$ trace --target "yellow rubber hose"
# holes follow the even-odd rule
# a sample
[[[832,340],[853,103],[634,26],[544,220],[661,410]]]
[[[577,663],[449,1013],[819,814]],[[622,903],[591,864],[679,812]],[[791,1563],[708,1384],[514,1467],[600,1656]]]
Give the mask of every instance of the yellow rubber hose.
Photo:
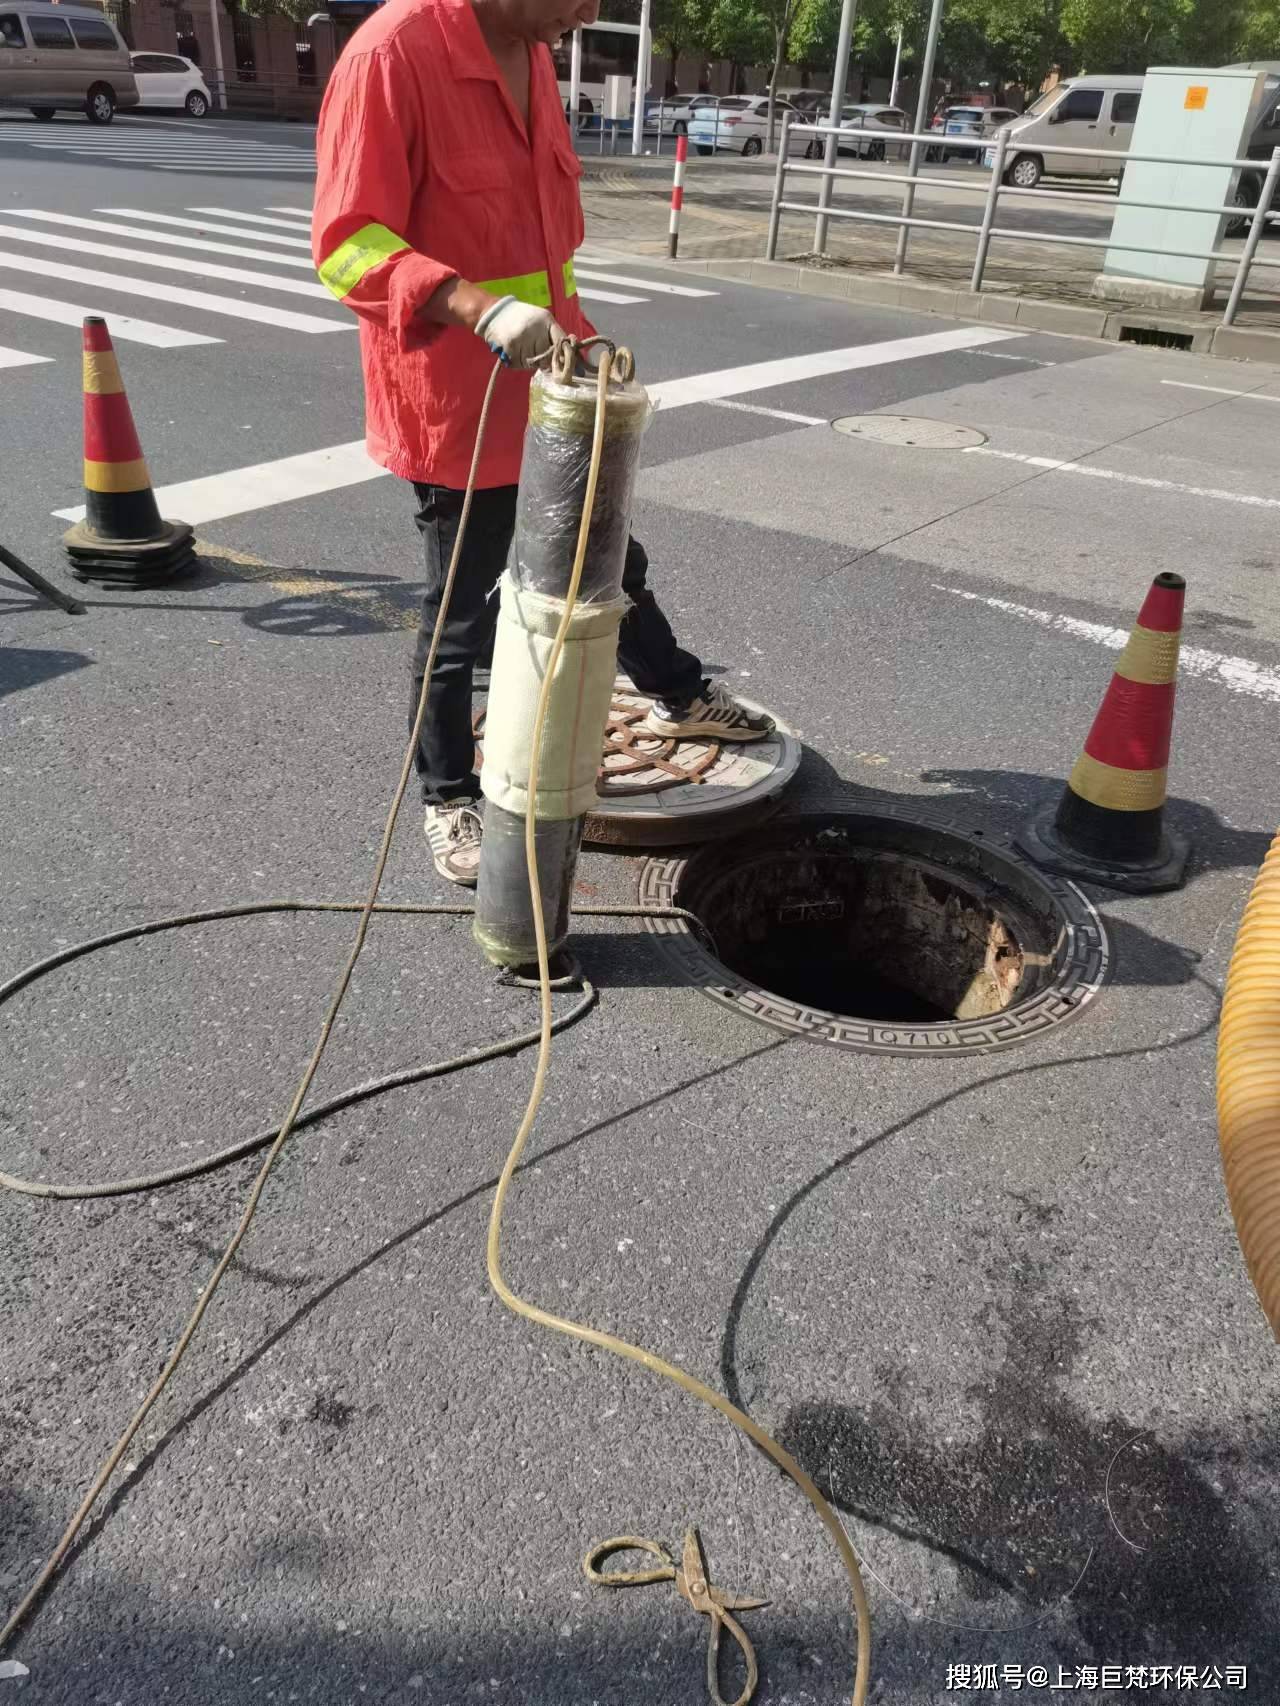
[[[295,1128],[307,1121],[301,1111],[330,1038],[375,911],[452,912],[457,908],[379,904],[378,896],[398,815],[408,786],[441,629],[447,611],[468,520],[489,409],[500,366],[496,364],[483,402],[463,508],[425,669],[423,687],[366,899],[358,903],[266,903],[159,921],[68,950],[10,980],[3,990],[7,995],[65,959],[125,937],[253,910],[340,910],[360,913],[354,939],[333,991],[316,1044],[278,1131],[261,1135],[214,1158],[220,1164],[268,1141],[271,1146],[253,1185],[238,1224],[157,1379],[97,1473],[82,1502],[31,1587],[0,1630],[0,1652],[17,1633],[56,1576],[76,1538],[137,1433],[174,1376],[254,1218],[272,1170]],[[849,1578],[857,1625],[857,1650],[852,1706],[865,1706],[870,1671],[870,1615],[857,1558],[836,1514],[801,1466],[755,1422],[720,1393],[656,1355],[599,1330],[572,1322],[523,1301],[507,1286],[499,1267],[503,1207],[544,1093],[552,1034],[552,987],[537,872],[535,830],[539,762],[549,695],[580,585],[600,469],[607,404],[607,386],[616,362],[611,354],[601,362],[589,477],[565,612],[549,658],[535,720],[524,836],[538,949],[540,1008],[537,1062],[529,1100],[497,1186],[488,1232],[487,1258],[490,1281],[501,1300],[519,1316],[641,1364],[720,1412],[760,1447],[804,1492],[833,1538]],[[98,1195],[103,1186],[42,1187],[4,1177],[1,1183],[36,1194]],[[110,1192],[170,1183],[177,1175],[109,1183]],[[526,1045],[522,1036],[474,1054],[472,1061]],[[597,907],[580,910],[591,914],[631,916],[649,909]],[[629,353],[619,351],[619,373],[631,366]],[[430,1068],[403,1076],[410,1078],[437,1071]],[[446,1062],[437,1069],[451,1071],[458,1062]],[[673,916],[681,909],[658,909]]]
[[[541,1001],[541,1036],[532,1086],[522,1120],[497,1185],[488,1228],[487,1265],[491,1286],[503,1303],[520,1317],[637,1363],[717,1410],[759,1446],[807,1497],[834,1540],[849,1579],[857,1627],[856,1667],[852,1695],[853,1706],[864,1706],[869,1683],[871,1633],[869,1608],[857,1558],[834,1510],[796,1460],[761,1427],[719,1392],[657,1355],[603,1331],[563,1318],[523,1300],[507,1285],[501,1270],[502,1219],[507,1195],[544,1094],[549,1069],[552,1015],[548,950],[538,873],[535,832],[539,766],[550,693],[579,590],[599,475],[607,406],[607,389],[614,358],[607,350],[599,361],[597,403],[589,473],[574,562],[563,613],[544,672],[533,729],[525,827],[525,849],[536,938]]]
[[[1227,1193],[1248,1272],[1274,1335],[1280,1342],[1280,833],[1276,834],[1256,879],[1235,941],[1222,1008],[1218,1052],[1217,1099],[1220,1146]]]
[[[238,1223],[159,1375],[95,1476],[87,1493],[25,1596],[0,1629],[0,1652],[18,1631],[53,1580],[88,1517],[142,1425],[175,1374],[252,1223],[269,1178],[297,1122],[343,1004],[375,910],[401,805],[412,777],[417,744],[426,713],[429,684],[452,591],[475,488],[488,415],[501,364],[495,363],[484,395],[470,471],[454,547],[441,596],[441,604],[424,670],[423,685],[367,895],[362,905],[351,948],[334,987],[314,1050],[301,1076],[284,1119],[253,1184]],[[540,1046],[546,1046],[545,994]]]

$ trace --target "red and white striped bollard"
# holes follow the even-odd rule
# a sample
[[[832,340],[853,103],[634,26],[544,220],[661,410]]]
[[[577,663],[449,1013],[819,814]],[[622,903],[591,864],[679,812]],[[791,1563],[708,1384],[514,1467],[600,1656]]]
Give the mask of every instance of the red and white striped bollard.
[[[669,227],[669,258],[674,260],[677,256],[680,214],[683,202],[683,186],[685,166],[688,150],[687,134],[681,133],[676,140],[676,150]]]

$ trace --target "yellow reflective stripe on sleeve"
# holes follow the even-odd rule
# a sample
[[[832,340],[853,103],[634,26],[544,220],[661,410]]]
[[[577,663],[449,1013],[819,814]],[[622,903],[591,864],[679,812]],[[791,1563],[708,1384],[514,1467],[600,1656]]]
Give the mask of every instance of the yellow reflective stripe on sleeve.
[[[382,224],[371,223],[362,227],[337,247],[318,267],[318,277],[339,300],[345,298],[361,281],[368,272],[395,254],[409,248],[408,243]]]
[[[516,276],[482,281],[478,287],[495,296],[513,296],[518,300],[537,307],[550,308],[551,300],[550,283],[546,271],[538,271]]]
[[[564,263],[562,274],[564,294],[568,297],[575,295],[577,291],[576,277],[573,258],[572,257]]]

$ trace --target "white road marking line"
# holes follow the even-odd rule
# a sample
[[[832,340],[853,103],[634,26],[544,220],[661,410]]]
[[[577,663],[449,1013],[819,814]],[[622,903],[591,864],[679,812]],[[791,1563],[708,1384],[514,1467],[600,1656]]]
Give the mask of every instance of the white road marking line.
[[[1035,366],[1046,367],[1056,365],[1057,363],[1038,359],[1013,353],[999,352],[987,350],[972,350],[971,354],[993,359],[1001,359],[1020,362]]]
[[[575,264],[575,277],[601,283],[624,285],[654,293],[690,298],[716,296],[718,292],[667,283],[584,268]]]
[[[304,220],[309,224],[312,216],[312,210],[283,206],[268,206],[268,212],[282,214],[292,214]]]
[[[668,409],[806,380],[974,347],[1026,335],[993,328],[962,328],[781,358],[664,382],[648,387],[653,404]]]
[[[157,214],[133,208],[102,208],[95,211],[166,227],[170,226],[202,232],[250,238],[261,244],[274,244],[307,250],[310,255],[310,239],[304,237],[292,238],[255,230],[245,227],[210,224],[207,220],[197,220],[174,216]],[[258,251],[265,257],[270,255],[270,250],[265,249]]]
[[[243,221],[248,224],[273,228],[281,228],[295,233],[299,227],[295,221],[269,217],[220,207],[192,207],[187,211]]]
[[[155,495],[163,511],[196,526],[384,477],[389,472],[369,459],[362,439],[320,450],[253,465],[160,488]],[[83,518],[83,505],[53,512],[58,518],[74,521]]]
[[[647,299],[643,297],[599,290],[591,288],[580,288],[578,294],[583,300],[596,301],[619,305],[643,303]]]
[[[54,358],[0,346],[0,369],[15,368],[51,362]]]
[[[154,231],[141,226],[54,212],[11,208],[0,210],[7,216],[45,222],[67,227],[130,237],[146,242],[191,250],[196,252],[240,256],[313,271],[312,260],[307,256],[274,254],[259,247],[221,243],[161,230]]]
[[[1256,392],[1244,391],[1209,385],[1167,380],[1161,380],[1163,385],[1189,389],[1257,401],[1275,403],[1280,402],[1280,397],[1264,395]]]
[[[1233,692],[1280,704],[1280,671],[1245,659],[1194,646],[1182,646],[1180,652],[1180,670],[1189,675],[1212,680]],[[1049,629],[1093,642],[1114,651],[1122,651],[1131,636],[1127,630],[1089,622],[1062,614],[1032,608],[1010,601],[935,583],[934,589],[990,608]]]
[[[357,484],[380,477],[387,471],[370,461],[360,440],[263,464],[257,464],[161,489],[157,495],[162,508],[196,525]],[[717,388],[727,386],[738,392],[775,386],[794,376],[796,362],[808,364],[801,377],[882,364],[962,346],[969,340],[999,339],[1019,335],[994,330],[958,330],[769,362],[664,383],[669,396],[673,387],[683,387],[675,407],[687,402],[720,400]],[[60,519],[80,519],[81,508],[54,511]],[[664,386],[654,386],[650,395],[662,393]],[[787,370],[784,379],[777,378],[779,368]],[[705,389],[709,395],[691,394]]]
[[[333,302],[332,296],[325,286],[313,280],[285,278],[248,269],[184,257],[144,251],[134,247],[103,243],[57,233],[0,224],[0,238],[61,250],[76,255],[117,259],[182,273],[202,279],[222,280],[290,294],[321,298]]]
[[[268,176],[282,177],[290,174],[316,176],[316,167],[306,168],[290,166],[279,167],[272,165],[247,165],[203,164],[193,165],[150,162],[151,169],[168,172],[228,176],[244,174],[261,173]]]
[[[70,141],[55,142],[45,141],[31,144],[40,150],[94,154],[111,157],[174,162],[215,159],[236,162],[244,161],[275,162],[288,166],[314,166],[314,157],[302,150],[278,151],[269,145],[260,146],[252,145],[166,143],[162,149],[148,141],[112,139],[101,141],[86,136]]]
[[[279,176],[294,174],[316,176],[316,167],[277,163],[267,159],[243,159],[218,156],[202,156],[193,160],[160,158],[155,155],[62,145],[54,150],[82,158],[102,157],[120,163],[130,163],[161,171],[204,173],[227,175],[258,172]]]
[[[1070,473],[1156,490],[1232,502],[1250,507],[1280,508],[1280,499],[1188,484],[1152,477],[1126,473],[1099,466],[996,449],[989,446],[970,446],[961,453],[995,457],[1050,471]]]
[[[809,425],[829,425],[827,417],[818,417],[727,399],[707,399],[708,406],[758,415],[798,424]]]
[[[32,257],[0,251],[0,268],[92,285],[109,292],[140,296],[148,300],[169,302],[207,310],[234,318],[311,334],[332,333],[352,330],[355,320],[337,321],[276,307],[179,287],[132,275],[112,274],[65,264],[43,257]]]
[[[214,336],[181,330],[144,319],[114,314],[108,316],[109,329],[113,338],[159,348],[176,348],[217,344],[224,341]],[[0,310],[69,326],[81,327],[85,317],[100,312],[100,308],[71,303],[0,288]]]

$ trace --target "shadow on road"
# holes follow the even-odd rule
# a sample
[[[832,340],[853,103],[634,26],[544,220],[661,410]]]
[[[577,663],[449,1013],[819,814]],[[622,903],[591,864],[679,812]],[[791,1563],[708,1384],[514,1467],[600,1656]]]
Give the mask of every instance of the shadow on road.
[[[1078,1657],[1110,1661],[1114,1653],[1221,1664],[1247,1640],[1260,1641],[1268,1565],[1239,1530],[1223,1468],[1237,1461],[1266,1476],[1280,1470],[1280,1426],[1272,1416],[1188,1433],[1174,1447],[1115,1414],[1101,1421],[1078,1405],[1070,1380],[1091,1328],[1073,1295],[1052,1280],[1053,1264],[1071,1254],[1056,1203],[1028,1202],[1017,1220],[1028,1222],[1027,1244],[993,1255],[988,1272],[988,1302],[978,1319],[1004,1347],[994,1374],[966,1389],[981,1428],[941,1426],[906,1361],[876,1371],[883,1394],[859,1405],[800,1399],[787,1406],[778,1433],[836,1507],[956,1564],[973,1598],[1005,1602],[991,1611],[992,1632],[1010,1632],[1049,1617],[1065,1599],[1086,1649]],[[1217,1025],[1218,992],[1192,972],[1210,997],[1204,1020],[1165,1043],[1037,1061],[1001,1070],[944,1093],[858,1142],[800,1185],[774,1214],[743,1269],[726,1318],[720,1354],[721,1381],[732,1401],[750,1410],[754,1394],[745,1390],[738,1336],[765,1260],[801,1207],[871,1152],[973,1094],[988,1098],[1033,1074],[1167,1052],[1207,1037]],[[980,1613],[970,1623],[983,1633]]]
[[[68,651],[10,646],[1,646],[0,651],[0,698],[41,685],[63,675],[90,666],[94,660],[83,654]]]

